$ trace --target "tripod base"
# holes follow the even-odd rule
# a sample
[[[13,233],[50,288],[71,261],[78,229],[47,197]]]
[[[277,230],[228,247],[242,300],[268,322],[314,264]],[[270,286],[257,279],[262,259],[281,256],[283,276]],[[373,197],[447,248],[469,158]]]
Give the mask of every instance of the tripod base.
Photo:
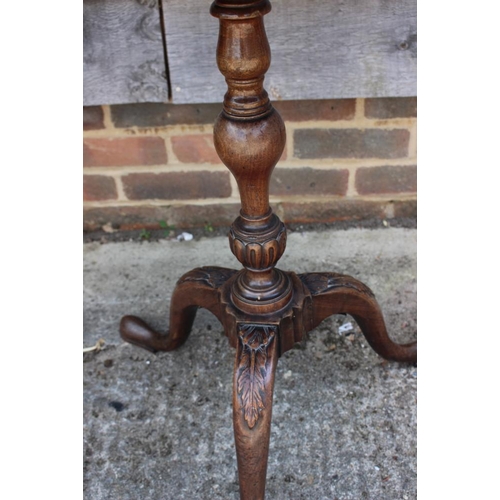
[[[233,301],[233,292],[243,272],[219,267],[203,267],[192,270],[181,277],[177,284],[172,297],[170,316],[170,329],[168,335],[163,335],[155,331],[139,318],[134,316],[125,316],[120,323],[120,333],[124,340],[154,352],[174,350],[187,340],[198,308],[203,307],[212,312],[220,321],[232,347],[236,348],[233,385],[233,419],[238,466],[240,497],[244,500],[264,499],[269,444],[274,378],[278,358],[302,339],[304,334],[313,329],[329,316],[335,314],[349,314],[356,320],[368,342],[378,354],[388,360],[415,363],[417,359],[417,342],[402,345],[394,343],[388,336],[383,316],[372,292],[367,286],[352,277],[335,273],[311,273],[298,275],[280,271],[291,286],[291,298],[283,308],[277,311],[265,313],[247,313],[236,307]],[[262,311],[267,310],[263,303]]]

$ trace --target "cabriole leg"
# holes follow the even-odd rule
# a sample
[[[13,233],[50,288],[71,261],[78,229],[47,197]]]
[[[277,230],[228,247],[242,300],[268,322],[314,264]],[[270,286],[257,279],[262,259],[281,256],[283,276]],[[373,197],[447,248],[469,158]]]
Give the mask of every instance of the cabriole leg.
[[[233,393],[233,418],[240,490],[240,499],[245,500],[264,500],[269,446],[275,371],[278,358],[278,328],[272,325],[238,324],[238,343],[234,370]]]
[[[170,327],[168,335],[164,335],[154,330],[141,319],[130,315],[123,317],[120,324],[120,333],[122,338],[129,343],[139,346],[153,352],[160,351],[171,351],[182,345],[187,339],[190,333],[198,307],[208,308],[221,322],[219,302],[219,289],[236,271],[227,268],[211,267],[203,267],[192,270],[181,277],[178,281],[171,300],[170,315]]]
[[[417,342],[400,345],[392,341],[387,332],[383,315],[372,291],[365,285],[356,279],[349,276],[335,273],[310,273],[298,276],[310,291],[312,296],[312,328],[316,327],[324,319],[334,314],[350,314],[357,322],[370,346],[382,357],[389,360],[412,363],[417,363]]]

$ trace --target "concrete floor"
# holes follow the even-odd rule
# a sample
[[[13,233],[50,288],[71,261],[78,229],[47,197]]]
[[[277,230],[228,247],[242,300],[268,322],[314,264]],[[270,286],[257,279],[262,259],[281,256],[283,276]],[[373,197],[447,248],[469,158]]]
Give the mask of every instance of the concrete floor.
[[[190,338],[177,352],[153,354],[122,342],[117,331],[121,315],[137,314],[163,331],[167,325],[170,296],[178,278],[188,270],[205,264],[240,268],[223,237],[180,242],[167,240],[155,242],[87,243],[84,247],[84,346],[91,346],[101,337],[105,340],[104,350],[84,354],[84,497],[89,500],[239,499],[231,414],[233,353],[215,316],[200,309]],[[385,361],[373,352],[350,317],[335,316],[326,320],[300,345],[285,354],[279,361],[276,377],[266,499],[349,500],[370,499],[387,500],[416,499],[416,367]],[[396,341],[404,342],[416,339],[416,229],[397,228],[291,233],[279,268],[296,272],[331,271],[349,274],[364,282],[373,290],[383,310],[389,332]],[[355,325],[350,335],[338,334],[338,328],[349,321]]]

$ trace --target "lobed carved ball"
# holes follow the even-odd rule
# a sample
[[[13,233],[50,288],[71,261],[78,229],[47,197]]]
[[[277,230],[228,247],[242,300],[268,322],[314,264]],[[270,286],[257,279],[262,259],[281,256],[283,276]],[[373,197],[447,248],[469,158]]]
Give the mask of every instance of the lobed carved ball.
[[[274,234],[266,234],[259,237],[253,237],[249,238],[248,235],[239,231],[235,223],[231,228],[229,235],[229,240],[231,251],[245,268],[255,271],[264,271],[273,268],[284,253],[286,245],[286,228],[280,220],[278,227]]]

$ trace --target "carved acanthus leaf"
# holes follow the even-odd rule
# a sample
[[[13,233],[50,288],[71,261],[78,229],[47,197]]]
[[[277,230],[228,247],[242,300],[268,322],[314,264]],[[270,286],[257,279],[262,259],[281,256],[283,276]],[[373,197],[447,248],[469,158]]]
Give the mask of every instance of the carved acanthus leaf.
[[[241,353],[240,357],[237,384],[237,391],[240,398],[245,420],[250,428],[254,427],[259,417],[260,413],[265,407],[265,397],[266,381],[268,374],[268,349],[276,334],[276,326],[246,324],[239,326],[239,336],[241,344]]]
[[[214,289],[218,288],[237,272],[236,270],[226,268],[205,266],[207,267],[196,268],[184,275],[178,280],[177,285],[186,282],[192,282],[199,281],[204,283]]]
[[[374,298],[373,292],[364,284],[350,276],[336,273],[324,272],[326,273],[308,273],[299,275],[299,277],[304,284],[310,291],[313,296],[323,293],[336,288],[349,288]]]

